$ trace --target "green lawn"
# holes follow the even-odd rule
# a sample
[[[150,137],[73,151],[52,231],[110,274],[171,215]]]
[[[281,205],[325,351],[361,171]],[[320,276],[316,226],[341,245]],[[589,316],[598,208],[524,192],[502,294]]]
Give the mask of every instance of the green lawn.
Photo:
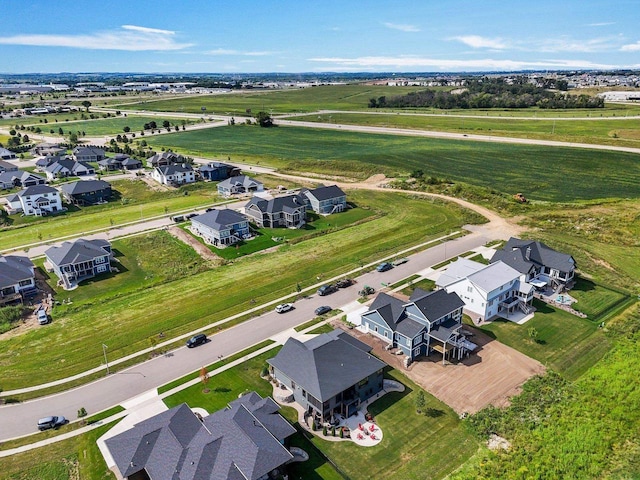
[[[640,181],[640,162],[637,155],[629,153],[580,149],[439,139],[290,127],[266,128],[242,126],[234,126],[172,134],[154,138],[152,142],[155,148],[171,147],[183,153],[210,156],[230,156],[233,160],[267,164],[293,172],[313,172],[332,175],[338,173],[363,179],[375,173],[384,173],[388,176],[403,176],[419,168],[427,175],[483,186],[507,193],[522,192],[529,199],[555,201],[571,201],[600,198],[621,197],[638,198],[640,191],[637,186]]]
[[[553,308],[539,301],[534,300],[534,305],[537,309],[534,317],[522,326],[506,320],[497,320],[485,325],[481,329],[501,342],[514,348],[559,372],[569,379],[575,379],[579,377],[604,356],[611,346],[610,341],[594,323],[587,319],[582,319],[561,310]],[[535,342],[529,335],[529,328],[535,328],[539,334]]]
[[[66,136],[70,132],[84,132],[88,136],[110,135],[125,134],[123,128],[129,126],[130,132],[126,135],[131,138],[131,134],[135,134],[136,138],[140,138],[140,133],[143,129],[144,124],[153,121],[161,128],[164,120],[162,117],[150,116],[142,116],[130,115],[126,117],[121,116],[108,118],[72,122],[68,122],[62,125],[58,124],[54,125],[48,124],[49,128],[53,128],[56,135],[58,134],[58,128],[62,128]],[[183,120],[168,117],[166,120],[170,122],[172,131],[177,124],[181,128]],[[184,120],[185,124],[192,124],[194,120]],[[44,134],[50,131],[42,126]],[[163,127],[162,131],[167,131]]]
[[[435,281],[425,278],[416,282],[414,281],[408,286],[401,290],[402,294],[410,296],[417,287],[425,291],[432,291],[435,287]]]
[[[629,298],[629,296],[620,292],[595,283],[578,276],[575,287],[568,293],[578,301],[572,305],[573,308],[586,314],[591,321],[596,321],[605,314],[617,305]]]
[[[494,116],[460,117],[444,112],[438,115],[426,116],[399,113],[375,114],[369,113],[336,113],[293,117],[289,119],[298,121],[346,124],[442,131],[471,134],[541,139],[569,142],[603,144],[636,147],[640,146],[640,120],[636,119],[623,120],[618,117],[607,116],[601,111],[592,111],[586,114],[591,119],[569,119],[563,120],[537,119],[525,120]],[[472,110],[462,115],[478,115]],[[555,109],[554,114],[559,112]]]
[[[283,247],[269,254],[246,257],[235,260],[232,265],[226,265],[140,290],[124,293],[99,303],[89,305],[59,318],[45,329],[36,329],[10,339],[0,340],[0,363],[3,367],[2,389],[8,390],[62,378],[102,364],[102,350],[87,345],[99,345],[108,337],[110,358],[115,359],[149,347],[149,338],[163,331],[168,339],[241,312],[258,304],[295,292],[297,284],[305,287],[315,283],[318,275],[328,278],[339,275],[386,255],[454,230],[467,223],[479,222],[478,216],[458,207],[408,195],[385,192],[346,191],[351,202],[383,214],[374,220]],[[264,275],[264,272],[277,272],[277,275]],[[251,284],[251,289],[237,287]],[[53,341],[58,348],[49,348]]]
[[[64,214],[51,217],[21,217],[17,215],[9,216],[9,226],[0,228],[0,250],[8,249],[40,241],[47,241],[69,235],[77,235],[97,229],[105,229],[146,218],[170,214],[174,212],[210,205],[221,201],[214,183],[204,182],[182,187],[170,192],[161,192],[152,190],[143,181],[119,180],[111,182],[117,198],[107,204],[79,208],[69,205],[69,211]]]

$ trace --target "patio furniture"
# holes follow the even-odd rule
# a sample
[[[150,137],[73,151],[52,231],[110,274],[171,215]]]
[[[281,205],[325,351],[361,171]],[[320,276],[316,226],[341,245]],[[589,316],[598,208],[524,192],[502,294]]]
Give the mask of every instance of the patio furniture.
[[[375,427],[372,423],[369,428],[370,432],[374,432],[375,431]]]
[[[359,432],[357,436],[358,440],[363,440],[364,438],[362,434],[360,433]]]
[[[360,422],[358,425],[358,429],[362,431],[364,430],[363,426]]]
[[[372,433],[370,437],[372,440],[377,440],[377,436],[376,438],[375,434]]]

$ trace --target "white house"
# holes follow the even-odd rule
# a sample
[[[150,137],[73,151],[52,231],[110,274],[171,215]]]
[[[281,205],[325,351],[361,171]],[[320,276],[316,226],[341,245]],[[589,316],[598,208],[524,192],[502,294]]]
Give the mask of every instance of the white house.
[[[153,179],[162,184],[169,185],[181,185],[196,182],[195,172],[191,166],[187,164],[183,164],[181,165],[169,165],[157,167],[152,171],[151,176]]]
[[[458,260],[450,264],[446,271],[442,273],[436,282],[436,287],[445,290],[450,293],[455,292],[465,302],[464,312],[471,316],[473,320],[488,320],[503,313],[510,313],[518,309],[530,314],[534,287],[528,283],[520,281],[520,273],[511,267],[500,261],[487,265],[462,258]]]
[[[62,211],[62,204],[59,192],[55,189],[46,185],[35,185],[27,188],[14,195],[10,195],[6,197],[7,204],[6,209],[9,214],[21,212],[25,215],[33,215],[42,216]]]
[[[21,300],[23,292],[34,290],[36,288],[35,281],[34,265],[29,258],[25,256],[9,255],[4,256],[0,254],[0,305],[18,300]]]
[[[225,196],[229,196],[235,194],[241,194],[253,192],[260,192],[264,191],[264,187],[261,182],[248,176],[242,175],[237,175],[220,182],[218,185],[218,194]]]

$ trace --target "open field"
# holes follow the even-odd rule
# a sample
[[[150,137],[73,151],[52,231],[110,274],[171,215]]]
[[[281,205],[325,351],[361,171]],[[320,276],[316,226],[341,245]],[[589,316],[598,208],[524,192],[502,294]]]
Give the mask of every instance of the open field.
[[[126,117],[122,116],[103,119],[103,118],[91,120],[78,121],[43,125],[38,125],[43,130],[43,134],[51,135],[50,128],[54,131],[53,135],[58,135],[58,129],[62,128],[66,136],[70,132],[83,132],[88,136],[111,135],[124,134],[123,128],[127,126],[131,128],[129,135],[134,132],[138,137],[143,129],[144,124],[155,121],[160,128],[164,119],[160,117],[150,117],[130,115]],[[174,125],[182,126],[182,121],[174,118],[169,119],[173,130]],[[183,120],[188,124],[193,123],[191,120]]]
[[[216,185],[212,183],[200,183],[181,187],[170,192],[154,191],[141,181],[119,180],[112,183],[114,191],[118,192],[116,199],[106,204],[79,208],[73,206],[64,214],[51,217],[21,217],[17,215],[9,217],[9,227],[0,228],[0,250],[15,248],[22,245],[100,229],[105,229],[125,223],[212,204],[223,201],[218,195]]]
[[[252,299],[258,304],[294,292],[298,283],[303,287],[314,283],[318,273],[328,278],[350,270],[407,246],[433,238],[471,222],[479,220],[477,216],[458,207],[408,195],[379,192],[347,191],[349,201],[385,214],[375,220],[283,247],[272,253],[240,258],[233,263],[177,280],[119,296],[58,318],[45,329],[38,329],[0,342],[0,363],[3,369],[3,389],[8,390],[62,378],[99,365],[102,353],[100,349],[87,349],[86,345],[99,343],[105,332],[109,332],[110,356],[115,359],[148,347],[149,337],[161,331],[169,338],[188,332],[247,309]],[[262,272],[279,271],[277,276],[265,276]],[[202,302],[202,294],[206,289],[208,301]],[[252,285],[251,289],[237,288],[238,285]],[[57,348],[49,348],[53,338]]]
[[[601,120],[525,120],[500,117],[455,117],[447,115],[430,116],[406,115],[399,113],[380,114],[352,113],[332,113],[293,117],[289,119],[302,121],[404,128],[474,134],[550,140],[566,142],[587,143],[634,147],[640,147],[640,119],[623,120],[619,117],[605,117]],[[598,113],[593,113],[591,117],[597,117]]]
[[[523,192],[527,198],[552,201],[572,201],[597,198],[623,197],[636,198],[640,195],[640,157],[631,153],[600,151],[582,149],[451,140],[288,127],[266,129],[257,127],[235,126],[172,134],[156,138],[152,142],[155,147],[172,147],[182,153],[210,156],[230,156],[232,160],[266,164],[290,171],[314,172],[331,175],[339,173],[365,179],[374,173],[384,173],[388,176],[403,176],[419,168],[427,175],[480,185],[508,193]]]
[[[597,325],[587,319],[582,319],[561,310],[555,309],[539,301],[534,300],[534,305],[537,309],[534,317],[522,326],[506,320],[497,320],[479,328],[484,332],[495,338],[499,341],[539,361],[546,366],[559,372],[569,379],[575,379],[579,377],[604,356],[611,346],[609,339],[598,329]],[[529,336],[529,328],[535,328],[538,334],[535,340]]]

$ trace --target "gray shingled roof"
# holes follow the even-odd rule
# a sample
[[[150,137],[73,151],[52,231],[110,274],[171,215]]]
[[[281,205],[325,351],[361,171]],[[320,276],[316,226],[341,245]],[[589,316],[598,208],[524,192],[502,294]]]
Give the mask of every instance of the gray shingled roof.
[[[447,293],[444,289],[431,292],[427,292],[416,288],[410,298],[410,300],[423,314],[429,321],[434,321],[466,305],[455,292]]]
[[[227,228],[231,225],[239,223],[248,220],[245,216],[231,209],[223,209],[221,210],[216,209],[197,216],[191,219],[192,222],[196,222],[219,231]]]
[[[261,185],[263,183],[251,177],[244,175],[239,175],[237,176],[231,177],[223,181],[218,184],[219,187],[228,188],[235,186],[241,186],[246,189],[257,186]]]
[[[343,196],[347,195],[336,185],[332,185],[330,186],[322,186],[315,189],[308,190],[306,193],[314,196],[317,200],[321,201]]]
[[[176,173],[181,173],[193,171],[193,168],[188,164],[174,164],[170,165],[157,167],[155,168],[160,171],[163,175],[167,176],[168,175],[172,175]]]
[[[398,323],[402,318],[404,314],[404,302],[396,297],[383,293],[379,293],[371,305],[369,311],[377,311],[383,318],[393,331],[395,329]]]
[[[193,414],[187,405],[183,404],[141,422],[131,429],[109,439],[105,442],[120,472],[125,476],[144,470],[155,480],[225,480],[229,479],[256,480],[293,458],[292,454],[279,442],[295,432],[294,428],[277,413],[279,407],[270,399],[262,399],[259,395],[252,393],[230,403],[228,408],[216,412],[204,418],[202,422]],[[277,425],[276,432],[270,431],[270,425]],[[262,422],[261,418],[266,419],[268,425]]]
[[[444,343],[444,342],[448,341],[451,336],[461,328],[462,324],[452,319],[449,319],[442,323],[433,327],[429,333],[430,336]]]
[[[3,160],[0,160],[0,172],[3,171],[14,171],[18,169],[19,168],[15,165],[11,163],[7,162]]]
[[[304,206],[297,195],[291,195],[289,196],[277,197],[270,200],[262,199],[264,198],[254,197],[247,203],[245,209],[251,205],[256,205],[261,212],[273,214],[275,213],[282,212],[292,213]]]
[[[83,181],[77,181],[66,184],[61,185],[60,189],[70,195],[76,195],[90,192],[94,192],[109,189],[111,189],[111,185],[107,182],[102,180],[87,180]]]
[[[81,262],[93,260],[94,258],[103,256],[107,253],[103,247],[111,245],[108,241],[99,239],[91,240],[79,239],[74,242],[64,242],[58,247],[51,247],[45,251],[45,255],[50,261],[59,266],[69,264],[75,264]]]
[[[303,343],[296,339],[290,337],[275,358],[269,359],[268,363],[291,379],[320,401],[326,401],[383,368],[385,364],[374,356],[346,341],[340,335],[345,333],[340,330],[335,330]]]
[[[522,273],[528,273],[532,266],[545,266],[556,269],[562,272],[569,272],[575,269],[575,262],[572,256],[555,250],[540,241],[523,240],[513,237],[511,237],[501,250],[497,250],[491,260],[491,264],[500,260],[515,269]],[[530,250],[527,258],[527,250]]]
[[[28,257],[14,255],[0,256],[0,288],[4,288],[13,285],[18,284],[20,281],[29,279],[34,277],[32,270],[33,270],[34,265]]]
[[[17,193],[22,197],[26,196],[41,195],[47,193],[58,193],[56,189],[52,187],[45,185],[34,185],[27,188]]]

